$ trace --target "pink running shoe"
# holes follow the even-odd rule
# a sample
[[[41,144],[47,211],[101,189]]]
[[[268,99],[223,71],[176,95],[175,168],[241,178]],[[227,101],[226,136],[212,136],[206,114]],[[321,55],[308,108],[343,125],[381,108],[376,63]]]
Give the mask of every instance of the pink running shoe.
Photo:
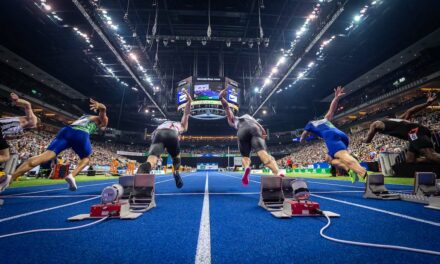
[[[244,174],[242,178],[242,183],[245,187],[246,186],[249,184],[249,177],[251,170],[249,166],[247,169],[246,167]]]

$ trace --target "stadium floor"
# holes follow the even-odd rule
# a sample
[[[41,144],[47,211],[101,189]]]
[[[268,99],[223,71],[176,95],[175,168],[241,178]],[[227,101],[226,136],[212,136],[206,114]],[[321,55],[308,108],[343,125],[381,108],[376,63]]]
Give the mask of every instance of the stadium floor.
[[[401,251],[371,248],[339,244],[320,238],[319,231],[326,223],[325,218],[310,217],[286,219],[277,219],[258,206],[259,176],[252,175],[249,187],[242,187],[240,173],[196,172],[182,175],[185,183],[183,189],[176,189],[171,175],[156,177],[156,197],[157,207],[135,220],[108,220],[86,228],[71,231],[28,234],[0,239],[1,259],[3,263],[181,263],[194,263],[196,259],[203,260],[211,259],[213,263],[331,263],[351,262],[374,263],[439,263],[440,257]],[[326,234],[337,238],[367,242],[398,245],[440,251],[440,211],[426,209],[422,205],[400,201],[367,200],[362,198],[363,182],[353,185],[345,181],[306,179],[313,194],[313,199],[321,204],[321,208],[339,213],[341,217],[333,220]],[[71,227],[87,223],[65,221],[68,217],[88,211],[91,204],[97,203],[102,188],[117,181],[115,180],[79,183],[80,188],[74,194],[65,189],[65,185],[38,186],[8,189],[0,196],[6,202],[0,209],[0,235],[33,229]],[[411,186],[387,185],[391,190],[409,190]]]

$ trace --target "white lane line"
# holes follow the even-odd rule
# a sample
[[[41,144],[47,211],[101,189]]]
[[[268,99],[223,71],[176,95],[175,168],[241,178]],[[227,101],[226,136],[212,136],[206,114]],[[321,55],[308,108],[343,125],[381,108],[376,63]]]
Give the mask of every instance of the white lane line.
[[[376,208],[368,206],[341,200],[327,197],[319,195],[313,194],[311,195],[319,198],[336,202],[361,208],[386,214],[406,219],[418,222],[429,224],[435,226],[440,227],[440,222],[435,222],[418,218],[398,213],[386,210]]]
[[[6,195],[2,197],[4,198],[8,197],[19,196],[29,194],[43,193],[48,192],[56,191],[61,190],[68,190],[67,187],[62,187],[64,188],[60,188],[45,190],[37,191],[21,193]],[[81,188],[94,186],[98,186],[112,183],[105,180],[108,182],[96,184],[83,185],[79,185],[78,188],[78,189]],[[66,184],[67,186],[67,183]]]
[[[364,189],[366,188],[364,187],[348,185],[338,184],[330,183],[326,183],[320,182],[310,181],[306,178],[302,178],[308,183],[311,183],[320,185],[324,185],[335,186],[351,188]]]
[[[93,197],[97,197],[100,195],[24,195],[26,196],[22,196],[4,197],[0,196],[0,198],[16,199],[19,198],[74,198]]]
[[[209,198],[209,189],[208,176],[208,172],[206,172],[205,190],[203,203],[201,219],[199,232],[195,262],[197,264],[211,264],[211,256],[210,225],[210,221]]]
[[[25,213],[13,216],[0,219],[0,223],[3,222],[8,221],[27,216],[45,212],[53,210],[78,204],[92,200],[100,197],[100,195],[94,197],[82,200],[75,202],[64,204],[57,206],[52,207],[38,210]],[[157,184],[174,180],[174,177],[173,179],[158,182],[154,183]],[[191,175],[186,175],[181,178],[190,176]],[[110,183],[105,183],[108,184]],[[90,186],[92,185],[87,185]]]
[[[210,192],[209,195],[255,195],[260,193],[258,192],[213,192],[215,193]],[[193,192],[191,193],[157,193],[154,195],[159,196],[172,196],[197,195],[203,195],[206,193],[198,192]]]
[[[92,200],[99,198],[97,197],[93,197],[91,198],[90,198],[78,201],[53,207],[43,209],[29,212],[13,216],[5,218],[0,219],[0,223],[12,220],[23,217],[40,213],[57,209],[74,205],[86,202]]]
[[[240,179],[241,181],[241,177],[237,177],[235,176],[229,175],[222,173],[217,172],[217,174],[232,178]],[[250,182],[261,184],[259,183],[261,182],[253,180],[249,179]]]

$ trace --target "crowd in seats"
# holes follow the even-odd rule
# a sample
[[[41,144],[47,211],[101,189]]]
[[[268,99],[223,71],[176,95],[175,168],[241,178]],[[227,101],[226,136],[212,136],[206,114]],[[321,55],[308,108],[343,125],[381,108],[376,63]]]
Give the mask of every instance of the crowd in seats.
[[[367,162],[372,161],[377,161],[381,152],[399,153],[407,149],[407,142],[387,135],[377,134],[376,135],[371,144],[363,144],[362,141],[366,136],[368,131],[364,130],[356,133],[349,134],[350,142],[349,150],[358,160]],[[285,167],[289,159],[292,160],[292,164],[301,167],[306,167],[317,162],[323,162],[325,159],[325,155],[327,150],[324,141],[320,140],[313,140],[302,145],[297,145],[291,150],[291,154],[277,161],[279,165]],[[436,132],[440,131],[440,111],[434,112],[430,110],[425,110],[411,120],[412,121],[429,127],[432,131]]]

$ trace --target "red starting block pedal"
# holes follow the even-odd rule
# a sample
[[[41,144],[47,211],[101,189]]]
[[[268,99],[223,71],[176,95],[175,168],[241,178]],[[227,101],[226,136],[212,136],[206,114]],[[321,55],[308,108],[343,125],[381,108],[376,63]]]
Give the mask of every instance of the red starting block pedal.
[[[123,209],[124,206],[129,206],[128,203],[122,203],[124,204],[118,203],[114,203],[116,204],[97,204],[92,206],[90,210],[90,217],[93,218],[100,218],[109,216],[112,217],[120,217],[121,215],[121,211],[126,211],[127,207]]]
[[[294,216],[308,216],[321,215],[320,207],[318,203],[306,200],[286,200],[283,205],[283,210],[288,212],[290,211],[293,217]]]
[[[319,203],[307,200],[303,200],[285,199],[283,203],[282,209],[277,211],[271,211],[272,215],[278,218],[288,218],[302,216],[312,216],[314,217],[327,215],[329,217],[339,217],[340,215],[336,213],[328,211],[321,211]]]

